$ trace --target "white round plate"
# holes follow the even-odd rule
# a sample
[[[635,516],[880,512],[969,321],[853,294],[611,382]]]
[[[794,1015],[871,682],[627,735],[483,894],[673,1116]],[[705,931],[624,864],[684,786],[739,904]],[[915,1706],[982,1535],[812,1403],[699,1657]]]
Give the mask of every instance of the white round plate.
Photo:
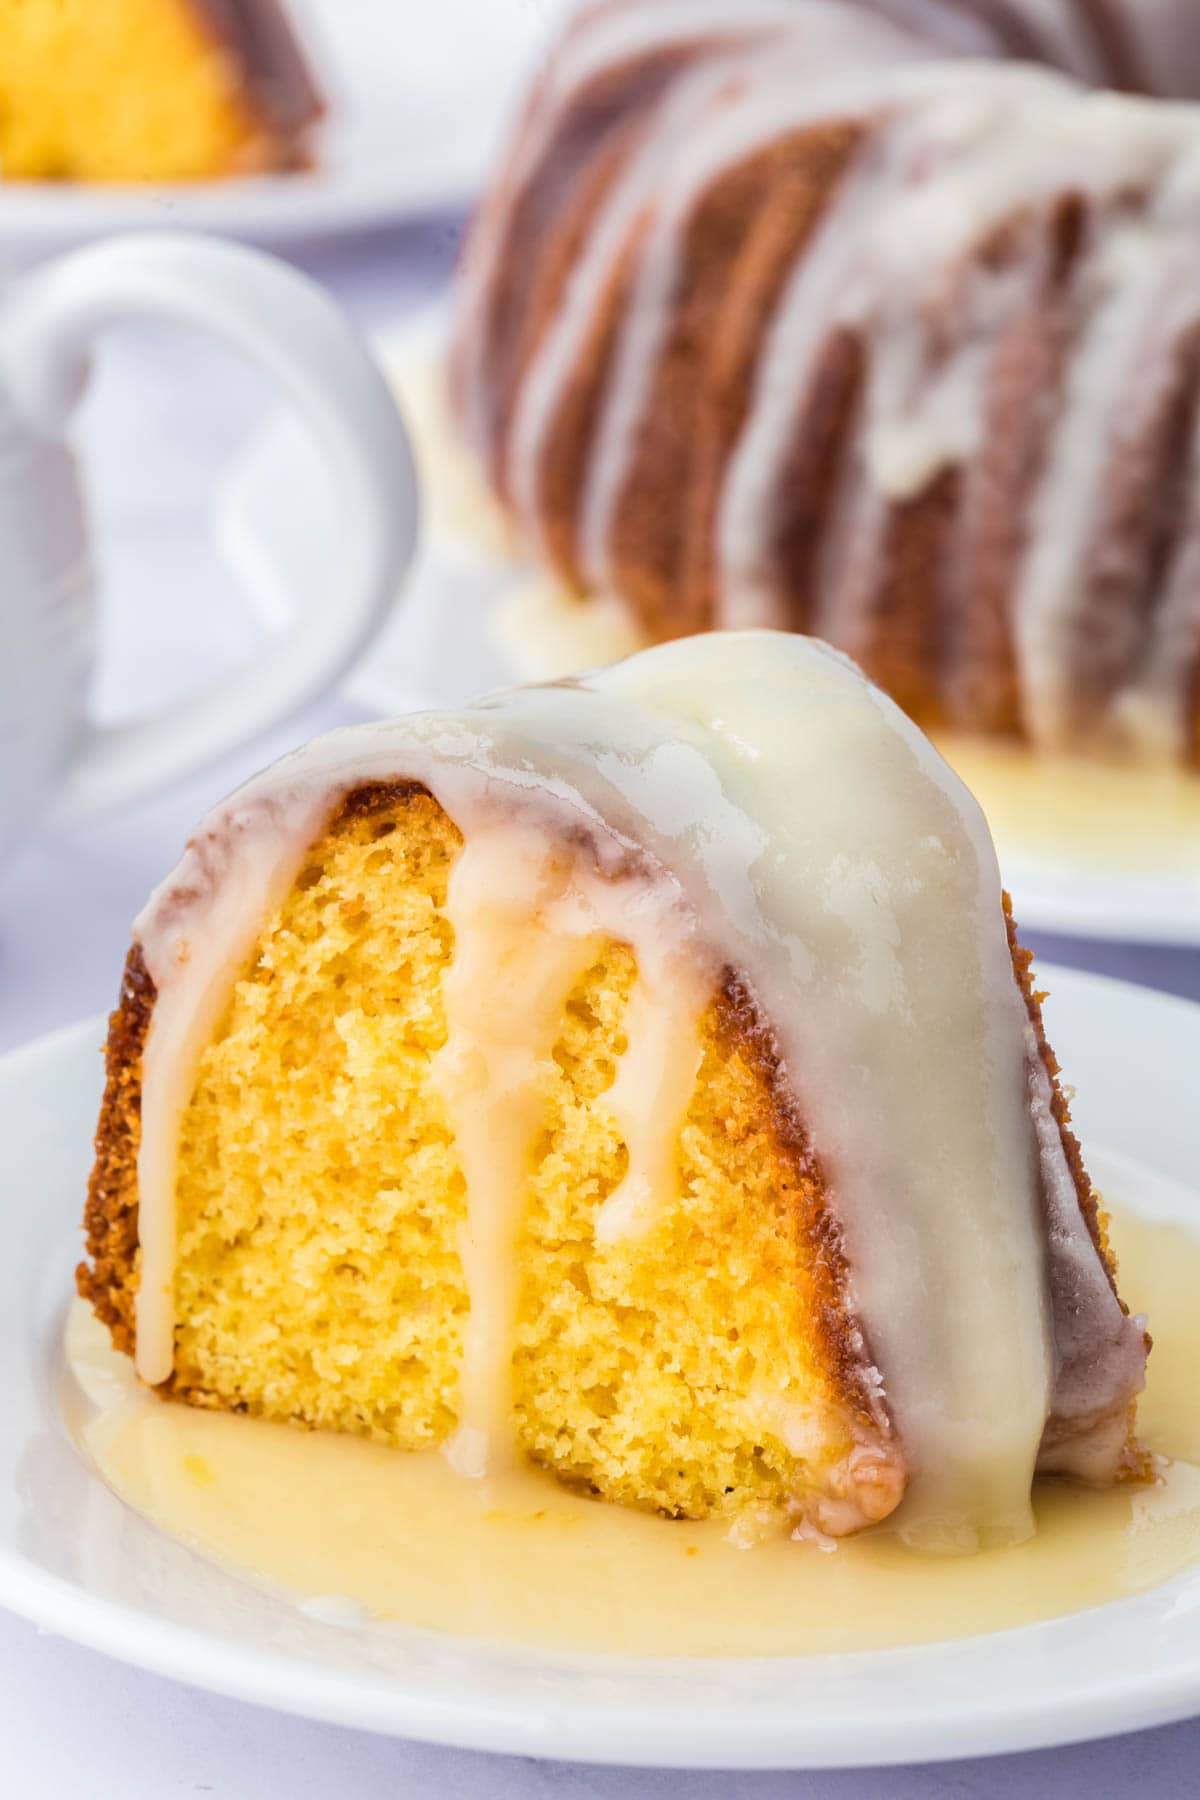
[[[528,4],[525,0],[438,0],[436,5],[414,6],[402,0],[289,0],[330,110],[320,129],[316,164],[311,170],[281,175],[159,186],[0,181],[0,251],[22,259],[113,232],[156,227],[193,228],[274,244],[361,229],[464,204],[479,189],[509,109],[545,33],[554,7]]]
[[[0,1194],[6,1251],[0,1261],[0,1603],[50,1630],[160,1674],[297,1714],[448,1745],[599,1762],[705,1768],[806,1767],[921,1761],[1058,1744],[1170,1721],[1200,1710],[1200,1568],[1136,1598],[1029,1628],[908,1650],[800,1659],[639,1659],[544,1652],[381,1625],[343,1627],[306,1616],[294,1601],[216,1566],[156,1530],[116,1498],[76,1451],[56,1410],[61,1338],[101,1080],[99,1020],[57,1034],[0,1061]],[[1078,1118],[1096,1177],[1148,1212],[1200,1226],[1200,1199],[1176,1183],[1195,1182],[1200,1162],[1194,1082],[1200,1063],[1200,1007],[1094,977],[1048,969],[1050,1034],[1079,1091]]]
[[[503,635],[512,629],[512,607],[536,579],[527,566],[503,557],[463,526],[463,504],[445,505],[446,443],[422,443],[424,419],[413,419],[418,454],[429,452],[423,472],[428,511],[422,547],[389,624],[348,679],[346,693],[373,716],[454,703],[513,682],[568,672],[545,656],[532,667],[528,650],[544,619],[524,626],[519,657]],[[318,454],[297,425],[283,419],[269,423],[234,462],[218,497],[216,528],[224,549],[265,618],[277,624],[336,590],[339,551],[333,503]],[[1068,850],[1051,860],[997,838],[1002,868],[1017,916],[1026,930],[1132,943],[1200,947],[1200,875],[1136,871],[1075,860]],[[418,374],[423,388],[444,353],[447,324],[444,303],[422,311],[376,347],[380,359],[403,399]],[[574,667],[611,660],[610,654],[572,646]]]

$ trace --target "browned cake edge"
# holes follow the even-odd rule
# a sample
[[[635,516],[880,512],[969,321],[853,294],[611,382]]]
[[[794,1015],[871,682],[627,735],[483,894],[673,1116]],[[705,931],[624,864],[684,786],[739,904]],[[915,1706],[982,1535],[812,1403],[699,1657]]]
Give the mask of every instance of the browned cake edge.
[[[128,952],[116,1009],[111,1013],[105,1050],[106,1080],[94,1142],[95,1159],[89,1181],[84,1216],[87,1258],[76,1269],[76,1288],[110,1332],[115,1349],[132,1355],[135,1348],[134,1298],[136,1290],[135,1260],[138,1242],[137,1159],[140,1142],[142,1054],[157,993],[136,942]]]
[[[239,102],[251,121],[272,142],[274,165],[281,170],[309,168],[313,161],[307,133],[326,114],[326,105],[302,46],[279,0],[185,0],[186,7],[203,33],[229,57],[240,82]]]
[[[1042,1007],[1047,992],[1034,988],[1032,977],[1033,953],[1019,943],[1010,899],[1006,892],[1004,903],[1013,966],[1035,1032],[1040,1056],[1050,1081],[1052,1113],[1059,1130],[1084,1220],[1122,1312],[1128,1316],[1130,1310],[1118,1288],[1118,1264],[1108,1238],[1107,1219],[1084,1164],[1081,1146],[1071,1127],[1070,1107],[1060,1081],[1060,1065],[1045,1035]],[[1128,1403],[1126,1441],[1117,1472],[1118,1482],[1142,1483],[1155,1479],[1154,1458],[1136,1441],[1136,1399]],[[1143,1335],[1147,1355],[1152,1348],[1153,1338],[1144,1330]]]
[[[1006,891],[1003,897],[1006,922],[1014,972],[1036,1035],[1040,1057],[1051,1082],[1053,1116],[1059,1128],[1065,1154],[1074,1182],[1082,1215],[1117,1298],[1117,1265],[1103,1228],[1099,1197],[1084,1166],[1081,1146],[1071,1127],[1071,1113],[1060,1079],[1060,1066],[1045,1034],[1042,1005],[1048,993],[1034,988],[1032,976],[1033,952],[1020,945],[1010,899]],[[1128,1309],[1122,1300],[1122,1309],[1127,1313]]]

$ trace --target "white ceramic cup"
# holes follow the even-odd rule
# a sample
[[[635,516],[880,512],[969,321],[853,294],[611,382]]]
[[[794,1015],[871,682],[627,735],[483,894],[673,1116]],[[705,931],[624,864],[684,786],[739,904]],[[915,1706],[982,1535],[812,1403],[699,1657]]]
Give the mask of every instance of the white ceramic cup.
[[[283,719],[337,679],[379,628],[415,548],[418,491],[408,437],[386,384],[341,312],[316,284],[267,255],[208,237],[159,233],[111,240],[66,256],[0,290],[0,859],[37,817],[67,824],[140,795],[220,755]],[[62,434],[85,384],[92,341],[110,322],[147,316],[198,327],[235,347],[276,376],[326,457],[330,482],[341,509],[338,589],[219,685],[158,715],[108,728],[89,721],[86,701],[96,633],[88,537],[78,473]]]

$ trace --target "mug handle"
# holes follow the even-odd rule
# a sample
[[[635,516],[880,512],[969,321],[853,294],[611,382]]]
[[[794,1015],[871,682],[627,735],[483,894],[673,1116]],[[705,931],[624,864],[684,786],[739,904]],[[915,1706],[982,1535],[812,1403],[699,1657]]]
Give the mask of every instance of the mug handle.
[[[339,589],[225,681],[157,715],[109,727],[87,723],[52,812],[56,823],[69,824],[165,784],[276,724],[327,688],[354,660],[386,616],[416,547],[418,485],[408,435],[385,381],[338,308],[316,283],[262,252],[198,235],[147,232],[70,253],[11,288],[0,314],[0,376],[28,429],[58,437],[86,386],[92,340],[107,324],[142,315],[198,327],[245,353],[279,379],[327,460],[343,518],[343,571]]]

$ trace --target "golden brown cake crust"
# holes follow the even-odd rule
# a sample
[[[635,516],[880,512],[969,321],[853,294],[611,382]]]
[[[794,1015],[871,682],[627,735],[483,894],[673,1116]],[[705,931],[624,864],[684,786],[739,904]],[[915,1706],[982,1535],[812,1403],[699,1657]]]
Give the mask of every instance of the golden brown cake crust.
[[[240,78],[242,101],[256,123],[272,140],[276,167],[299,169],[312,166],[314,160],[304,134],[324,116],[326,105],[293,29],[278,0],[189,0],[191,11],[203,31],[233,60]]]
[[[134,1306],[138,1236],[137,1161],[140,1137],[142,1055],[156,993],[136,942],[127,955],[118,1004],[110,1017],[106,1051],[106,1082],[95,1140],[95,1161],[89,1183],[84,1219],[87,1257],[76,1269],[78,1293],[91,1304],[98,1318],[109,1327],[115,1348],[132,1355],[135,1343]]]
[[[1047,994],[1034,988],[1032,978],[1033,953],[1019,944],[1009,896],[1005,893],[1004,902],[1013,967],[1037,1038],[1039,1054],[1050,1081],[1052,1114],[1059,1129],[1065,1156],[1074,1182],[1083,1218],[1122,1311],[1128,1316],[1129,1309],[1117,1286],[1118,1266],[1107,1235],[1107,1223],[1084,1164],[1081,1147],[1071,1127],[1070,1107],[1060,1082],[1060,1065],[1046,1038],[1041,1005]],[[1154,1461],[1135,1439],[1136,1403],[1131,1404],[1128,1411],[1127,1439],[1118,1471],[1119,1481],[1139,1483],[1154,1479]],[[1143,1332],[1146,1352],[1150,1352],[1153,1342],[1150,1332]]]
[[[722,1028],[737,1042],[742,1054],[755,1070],[770,1095],[778,1158],[795,1169],[797,1193],[811,1196],[808,1214],[800,1223],[802,1236],[814,1246],[812,1274],[819,1305],[815,1328],[824,1349],[833,1385],[862,1426],[874,1431],[890,1429],[870,1386],[871,1354],[859,1321],[847,1309],[848,1269],[841,1229],[826,1199],[825,1185],[794,1098],[784,1084],[779,1057],[770,1027],[764,1023],[743,983],[733,971],[727,971],[718,1004]]]
[[[1060,1066],[1045,1034],[1042,1007],[1046,992],[1034,990],[1032,978],[1033,953],[1019,943],[1010,897],[1005,892],[1004,905],[1013,968],[1036,1035],[1040,1056],[1051,1082],[1053,1116],[1059,1128],[1065,1154],[1074,1182],[1081,1212],[1116,1294],[1116,1264],[1101,1227],[1099,1203],[1083,1163],[1081,1146],[1071,1127],[1071,1113],[1060,1083]]]

